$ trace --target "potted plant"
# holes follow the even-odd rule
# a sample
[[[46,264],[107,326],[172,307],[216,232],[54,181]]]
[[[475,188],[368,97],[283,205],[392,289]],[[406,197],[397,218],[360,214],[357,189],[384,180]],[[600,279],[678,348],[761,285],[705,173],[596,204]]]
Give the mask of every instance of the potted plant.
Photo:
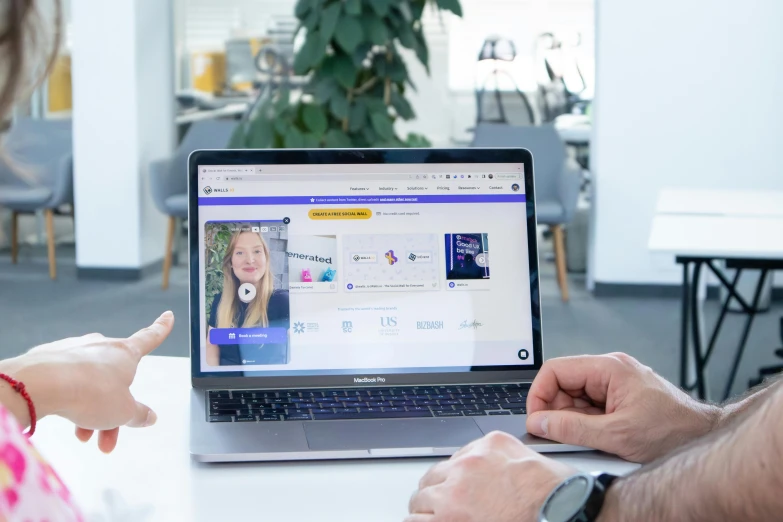
[[[401,48],[411,49],[429,73],[429,52],[422,25],[422,14],[429,3],[434,9],[449,11],[461,17],[462,12],[459,0],[299,0],[294,11],[302,30],[306,32],[304,43],[296,54],[293,64],[294,73],[308,78],[300,98],[292,102],[290,90],[281,88],[261,104],[240,124],[231,141],[231,148],[286,148],[417,147],[431,145],[422,135],[409,134],[404,140],[397,135],[394,125],[398,118],[409,120],[415,118],[415,113],[405,95],[408,88],[415,89],[400,53]]]

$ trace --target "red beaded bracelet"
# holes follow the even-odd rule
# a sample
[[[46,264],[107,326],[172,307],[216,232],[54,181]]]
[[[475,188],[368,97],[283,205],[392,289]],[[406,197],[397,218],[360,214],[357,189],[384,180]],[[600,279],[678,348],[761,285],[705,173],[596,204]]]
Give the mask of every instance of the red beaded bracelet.
[[[12,388],[22,396],[26,401],[28,405],[30,420],[30,430],[25,434],[29,437],[33,435],[35,431],[37,418],[34,404],[23,383],[5,374],[0,374],[0,379],[4,380],[10,384]]]

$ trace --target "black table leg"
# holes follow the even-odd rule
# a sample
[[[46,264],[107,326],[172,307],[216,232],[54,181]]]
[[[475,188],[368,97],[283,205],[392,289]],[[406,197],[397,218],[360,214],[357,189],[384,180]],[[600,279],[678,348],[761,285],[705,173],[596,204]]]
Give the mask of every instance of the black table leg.
[[[730,305],[730,304],[734,298],[736,286],[737,286],[742,270],[736,268],[734,277],[729,286],[728,281],[721,280],[721,282],[727,289],[729,293],[726,299],[723,303],[716,325],[713,330],[704,359],[706,363],[710,358],[714,349],[721,329]],[[708,262],[707,266],[711,269],[712,272],[722,277],[712,263]],[[744,309],[744,302],[738,302]]]
[[[688,321],[690,293],[689,282],[689,269],[690,263],[687,261],[683,261],[682,303],[681,322],[681,345],[680,378],[680,387],[689,391],[688,378]]]
[[[691,281],[691,323],[695,369],[696,377],[695,385],[699,399],[706,400],[707,396],[706,386],[705,369],[706,359],[702,351],[700,323],[698,310],[699,306],[699,296],[698,296],[700,276],[703,262],[697,260],[694,264],[693,275]]]
[[[745,347],[753,321],[757,312],[761,293],[768,273],[768,269],[763,269],[758,283],[756,287],[752,304],[750,310],[747,310],[748,315],[740,342],[725,390],[723,400],[727,400],[730,396],[731,391]]]

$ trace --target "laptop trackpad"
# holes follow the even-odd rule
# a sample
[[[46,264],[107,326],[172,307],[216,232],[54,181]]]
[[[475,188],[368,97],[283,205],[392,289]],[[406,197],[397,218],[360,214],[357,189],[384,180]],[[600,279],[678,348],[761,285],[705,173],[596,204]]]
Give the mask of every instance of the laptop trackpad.
[[[443,419],[406,419],[329,421],[305,422],[304,427],[308,444],[311,450],[318,451],[390,448],[457,448],[483,436],[473,419],[465,418]]]

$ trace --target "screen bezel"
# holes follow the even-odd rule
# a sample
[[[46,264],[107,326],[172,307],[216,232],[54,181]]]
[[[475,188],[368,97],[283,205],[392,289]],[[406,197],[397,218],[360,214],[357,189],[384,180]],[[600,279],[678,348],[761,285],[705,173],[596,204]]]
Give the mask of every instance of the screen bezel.
[[[539,282],[539,264],[537,244],[533,159],[530,151],[520,148],[468,148],[464,149],[318,149],[304,150],[282,149],[252,150],[196,150],[188,158],[189,244],[189,272],[190,352],[192,385],[198,387],[257,387],[261,388],[294,387],[339,387],[354,386],[353,378],[371,376],[386,379],[377,386],[432,384],[485,383],[533,379],[543,363],[542,333]],[[523,163],[526,200],[528,248],[534,361],[534,365],[502,366],[475,366],[464,372],[415,373],[407,374],[393,373],[385,374],[376,370],[335,375],[261,377],[257,376],[245,376],[240,372],[202,372],[200,366],[200,307],[199,248],[198,167],[213,165],[302,165],[313,164],[336,165],[379,164],[452,164],[457,163]]]

